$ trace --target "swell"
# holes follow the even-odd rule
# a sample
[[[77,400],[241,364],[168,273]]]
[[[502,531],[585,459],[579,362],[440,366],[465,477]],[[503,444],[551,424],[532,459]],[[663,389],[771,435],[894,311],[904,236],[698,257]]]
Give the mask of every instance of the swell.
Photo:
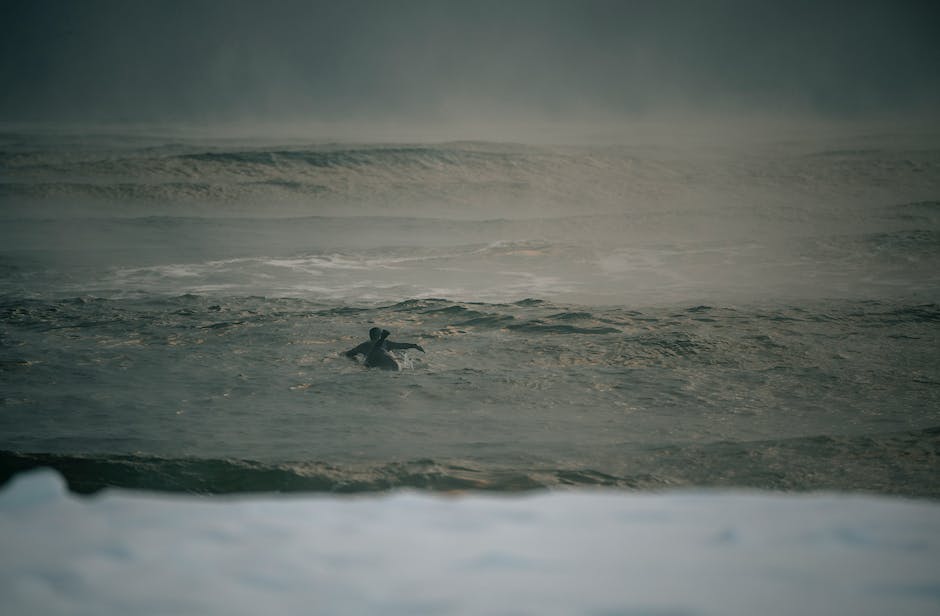
[[[349,493],[381,491],[396,488],[414,488],[436,491],[475,490],[517,491],[545,487],[544,483],[522,471],[504,470],[485,471],[479,468],[420,459],[403,462],[394,462],[370,467],[334,465],[322,462],[306,462],[273,464],[250,460],[227,459],[172,458],[126,455],[67,455],[0,451],[0,485],[17,473],[39,467],[53,467],[65,477],[71,490],[78,493],[93,493],[105,488],[114,487],[158,491],[215,494],[265,492],[324,492]]]
[[[385,207],[398,201],[413,208],[415,202],[499,205],[501,210],[520,202],[609,212],[649,205],[655,213],[682,203],[715,202],[741,197],[743,190],[755,190],[764,195],[787,195],[788,203],[831,198],[831,193],[855,200],[871,191],[870,204],[929,202],[937,193],[940,151],[933,149],[905,152],[882,150],[805,157],[785,153],[756,157],[751,154],[716,156],[690,151],[638,147],[534,146],[517,144],[458,142],[431,144],[307,144],[294,147],[281,145],[257,147],[167,143],[145,148],[136,143],[91,148],[67,141],[45,141],[35,136],[0,145],[0,198],[49,198],[82,197],[107,200],[252,201],[264,196],[289,200],[294,198],[367,202]],[[935,218],[935,209],[919,206],[882,213],[890,217]],[[706,198],[689,199],[689,188],[697,195]],[[775,215],[790,216],[779,208]]]
[[[792,491],[823,490],[858,491],[926,498],[940,498],[940,487],[934,479],[940,456],[940,426],[920,430],[880,435],[853,436],[826,435],[766,441],[650,446],[635,449],[625,445],[602,470],[588,466],[517,465],[484,464],[477,462],[419,459],[370,465],[329,463],[317,461],[273,463],[236,459],[166,458],[136,455],[22,453],[0,450],[0,486],[20,472],[39,467],[51,467],[63,475],[72,491],[85,494],[111,487],[156,491],[213,494],[272,492],[312,492],[357,493],[407,488],[435,491],[482,491],[515,492],[539,489],[600,487],[641,490],[693,487],[740,488]]]
[[[553,174],[565,170],[559,160],[551,161],[552,156],[532,157],[527,147],[509,148],[494,143],[482,148],[471,144],[443,144],[434,146],[379,146],[339,147],[327,145],[294,149],[206,149],[166,154],[148,149],[95,152],[56,151],[0,152],[0,167],[6,176],[0,184],[0,197],[40,198],[73,197],[107,200],[220,201],[251,199],[266,195],[276,197],[379,196],[385,202],[389,194],[405,194],[413,198],[432,193],[458,195],[465,187],[515,194],[527,189],[535,179],[550,180]],[[568,171],[583,171],[584,163],[575,163]]]
[[[464,147],[391,146],[387,147],[368,147],[348,149],[292,150],[256,150],[209,152],[180,155],[179,159],[228,164],[232,163],[275,166],[290,164],[299,164],[322,168],[394,167],[433,168],[443,166],[462,167],[483,165],[492,163],[503,164],[514,161],[513,155],[507,152],[468,149]]]
[[[196,294],[174,296],[153,295],[134,299],[116,299],[88,296],[47,299],[25,298],[18,295],[0,295],[0,323],[40,331],[56,329],[151,321],[157,316],[159,327],[198,328],[250,318],[259,323],[289,319],[354,317],[361,320],[400,319],[402,314],[418,316],[430,328],[474,327],[480,329],[503,329],[528,334],[571,334],[625,337],[644,346],[672,355],[693,354],[713,350],[714,343],[699,336],[697,330],[708,325],[734,322],[739,329],[751,324],[763,333],[781,324],[820,323],[843,326],[848,334],[879,327],[903,325],[929,325],[940,321],[940,303],[916,304],[872,301],[824,303],[773,309],[760,308],[695,306],[684,310],[649,309],[641,311],[617,307],[592,307],[590,311],[571,309],[544,300],[524,299],[510,304],[459,302],[437,298],[407,300],[387,305],[333,305],[297,298],[275,298],[259,296],[232,297]],[[222,317],[229,314],[241,316],[228,319]]]

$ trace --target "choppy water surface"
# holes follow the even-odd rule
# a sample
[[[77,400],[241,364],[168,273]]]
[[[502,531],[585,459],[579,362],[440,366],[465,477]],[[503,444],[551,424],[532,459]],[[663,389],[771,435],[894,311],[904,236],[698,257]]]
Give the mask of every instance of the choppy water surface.
[[[202,149],[180,144],[56,145],[7,136],[0,196],[4,214],[0,253],[0,474],[42,464],[59,468],[78,491],[113,485],[204,492],[260,490],[369,490],[397,486],[510,490],[543,486],[594,485],[652,488],[682,485],[722,485],[793,489],[850,489],[936,497],[940,436],[940,232],[935,151],[801,154],[738,162],[605,150],[559,150],[482,144],[388,148]],[[341,355],[376,325],[392,330],[392,340],[420,342],[427,352],[401,352],[401,373],[371,371]],[[911,177],[892,202],[884,183]],[[583,179],[580,206],[574,178]],[[682,197],[701,185],[698,199]]]

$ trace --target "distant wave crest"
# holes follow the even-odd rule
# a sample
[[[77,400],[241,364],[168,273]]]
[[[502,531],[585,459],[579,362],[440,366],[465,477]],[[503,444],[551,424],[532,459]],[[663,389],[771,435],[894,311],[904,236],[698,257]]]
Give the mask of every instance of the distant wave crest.
[[[456,142],[432,144],[313,144],[293,146],[233,146],[168,143],[145,145],[132,141],[95,147],[66,142],[62,144],[23,137],[0,148],[0,198],[79,198],[119,201],[231,203],[337,201],[348,204],[408,207],[445,205],[518,207],[526,203],[544,210],[576,207],[578,211],[618,211],[671,204],[733,199],[752,204],[754,195],[786,195],[803,201],[822,198],[828,203],[835,194],[855,200],[868,189],[878,203],[884,186],[893,186],[894,203],[920,203],[936,195],[940,150],[894,151],[877,149],[828,152],[817,155],[721,156],[681,153],[655,147],[541,146],[479,142]],[[898,215],[932,216],[922,206]]]

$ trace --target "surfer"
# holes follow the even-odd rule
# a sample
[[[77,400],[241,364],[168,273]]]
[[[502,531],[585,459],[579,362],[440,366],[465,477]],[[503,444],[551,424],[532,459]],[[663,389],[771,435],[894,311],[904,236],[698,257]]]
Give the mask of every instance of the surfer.
[[[377,367],[383,369],[396,371],[400,369],[398,362],[390,352],[391,350],[408,349],[412,348],[425,352],[419,344],[394,342],[387,340],[391,332],[373,326],[369,331],[369,340],[345,352],[346,357],[353,358],[360,354],[365,356],[364,364],[369,367]]]

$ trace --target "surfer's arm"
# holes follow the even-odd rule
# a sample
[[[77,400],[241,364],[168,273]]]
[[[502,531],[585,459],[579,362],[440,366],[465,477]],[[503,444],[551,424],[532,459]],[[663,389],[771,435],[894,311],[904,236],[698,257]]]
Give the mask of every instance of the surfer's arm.
[[[365,342],[359,345],[354,348],[349,350],[344,353],[346,357],[353,358],[358,354],[367,355],[371,351],[373,342],[369,341],[370,342]]]
[[[413,348],[425,353],[424,348],[419,345],[414,343],[387,342],[385,347],[391,350],[409,349]]]

